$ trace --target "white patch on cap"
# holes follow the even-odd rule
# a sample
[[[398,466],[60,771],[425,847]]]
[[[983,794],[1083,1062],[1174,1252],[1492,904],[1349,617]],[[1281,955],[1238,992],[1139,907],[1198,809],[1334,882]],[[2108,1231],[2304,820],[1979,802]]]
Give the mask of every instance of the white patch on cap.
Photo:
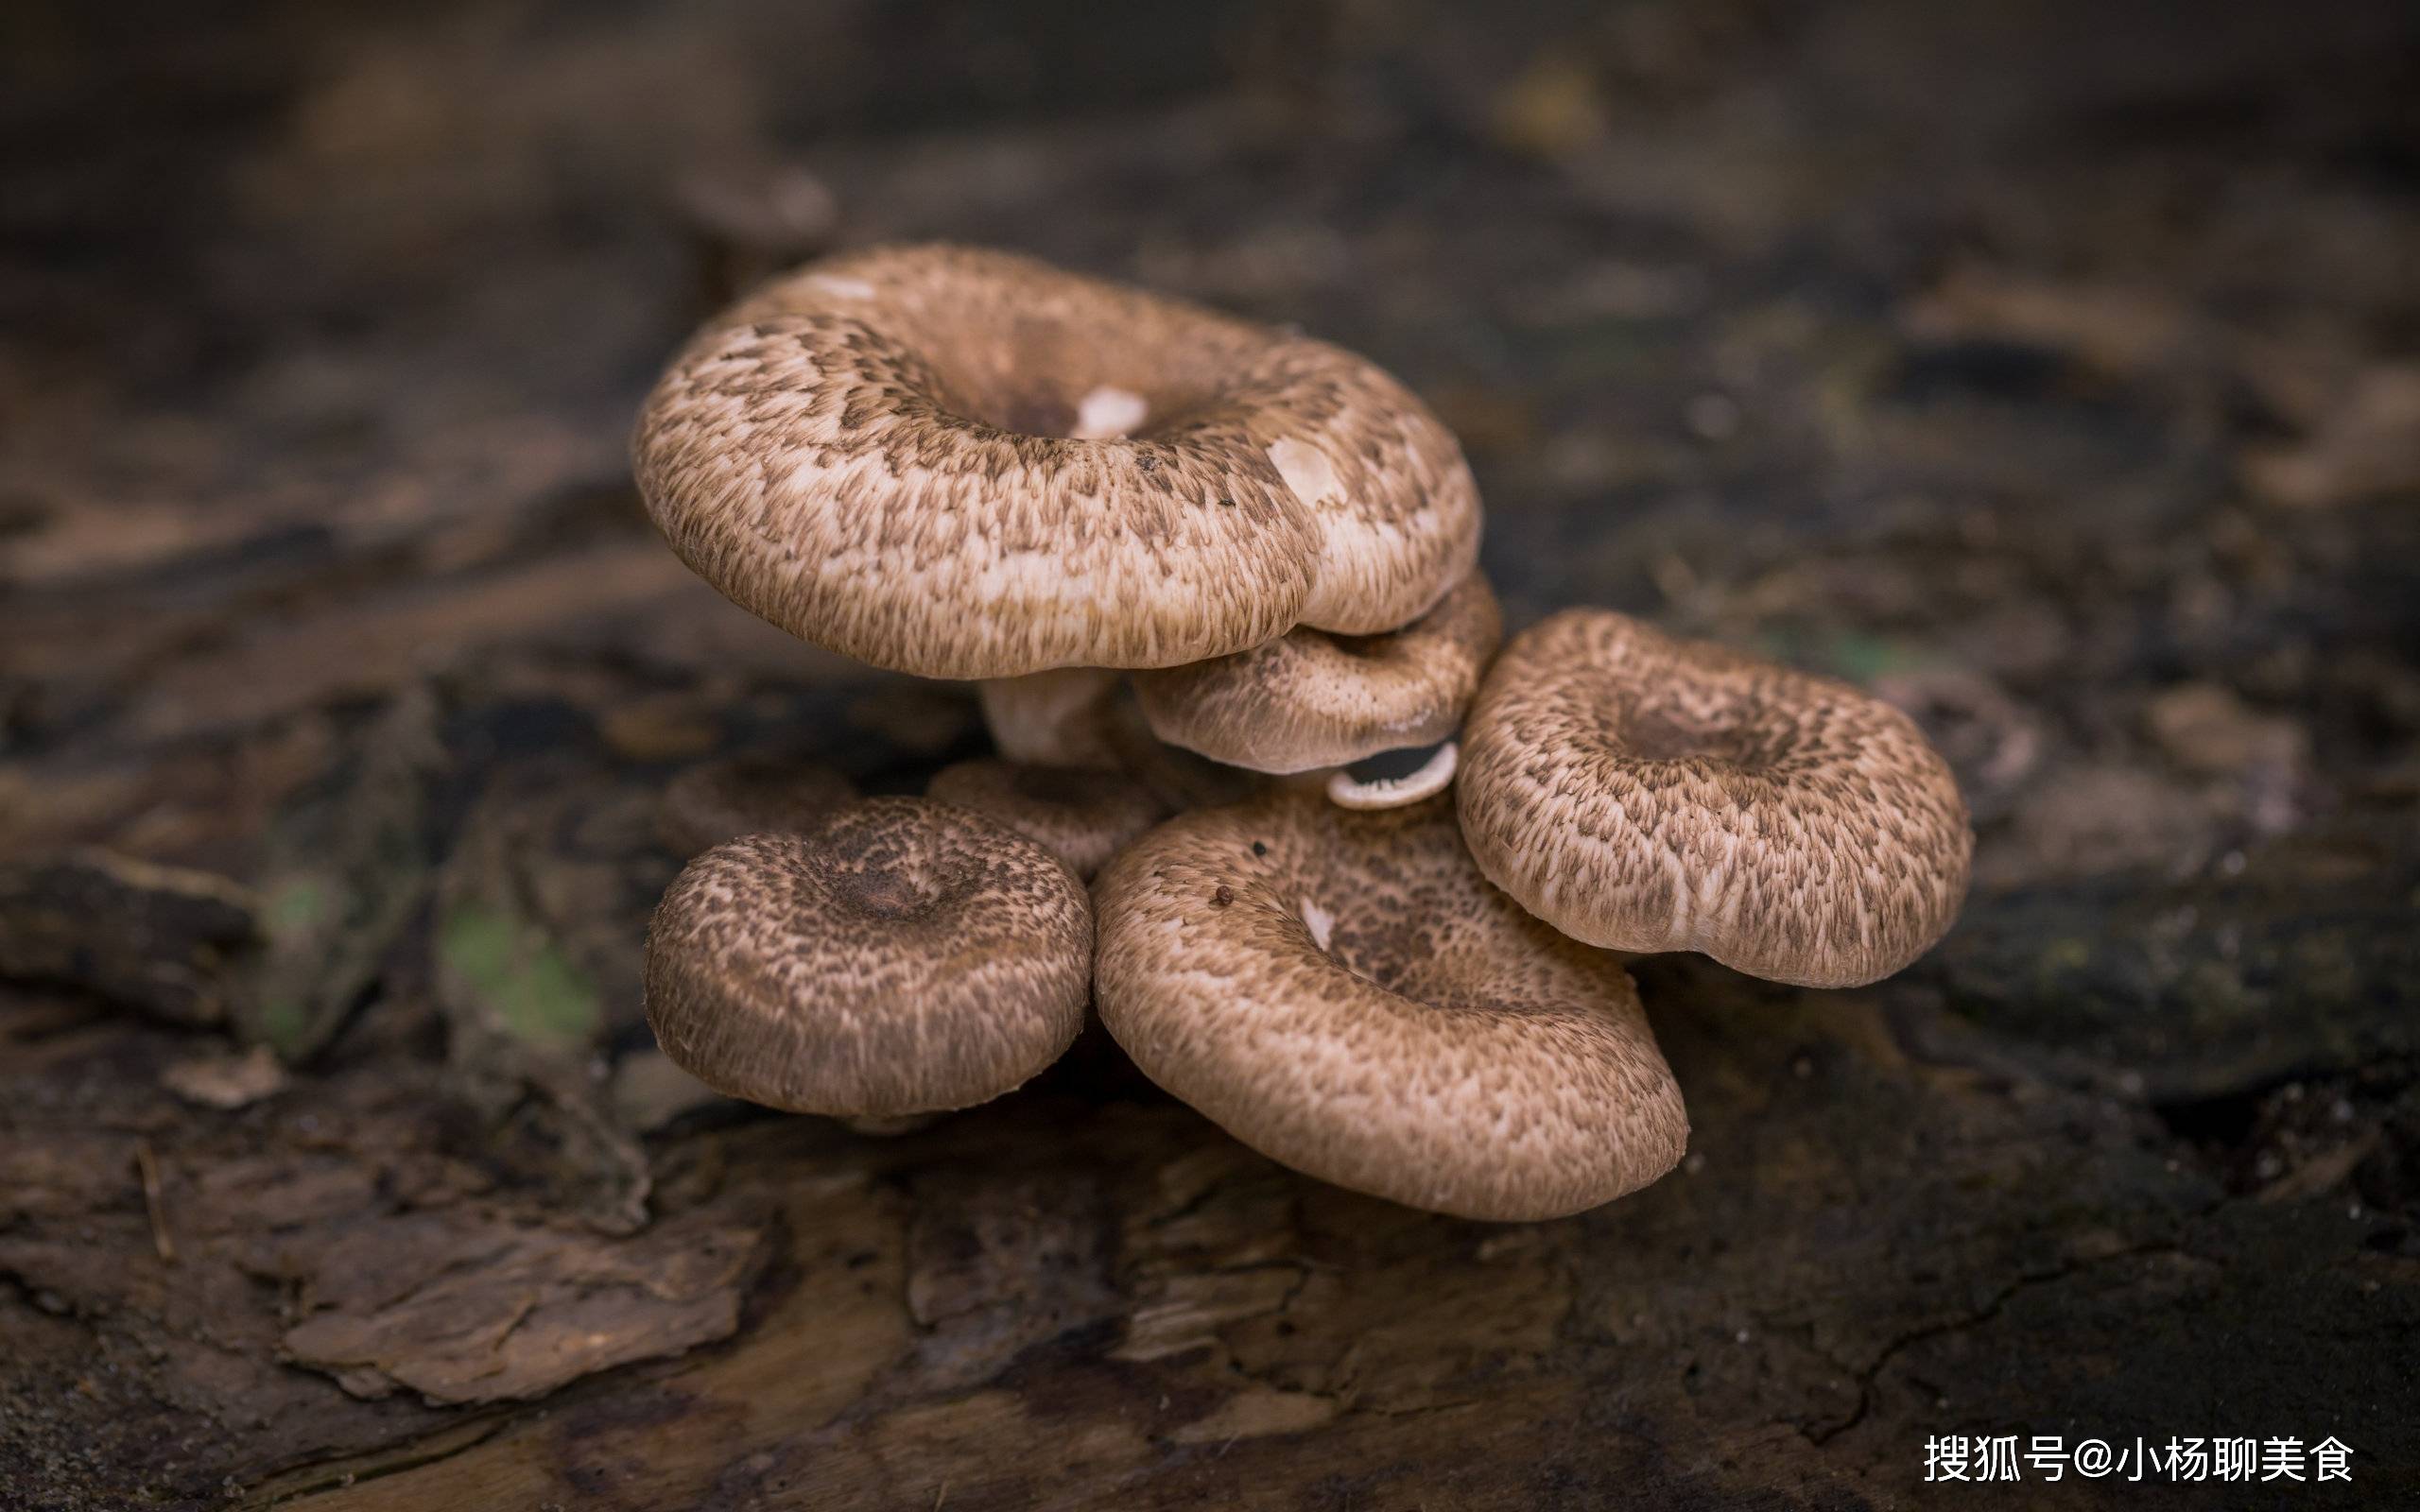
[[[1459,765],[1458,744],[1446,741],[1418,770],[1403,777],[1364,782],[1356,781],[1346,769],[1338,769],[1329,780],[1326,793],[1332,802],[1348,809],[1366,811],[1381,810],[1409,805],[1441,792],[1452,782]]]
[[[1305,897],[1300,902],[1302,917],[1321,951],[1328,950],[1334,924],[1334,914]]]
[[[870,299],[876,293],[873,285],[866,281],[825,274],[814,274],[807,279],[808,284],[820,291],[840,298],[853,299]]]
[[[1150,407],[1142,396],[1115,387],[1103,386],[1085,394],[1079,403],[1074,438],[1095,440],[1122,438],[1132,433],[1145,421]]]
[[[1289,438],[1271,443],[1267,449],[1268,455],[1286,484],[1305,505],[1309,505],[1335,494],[1338,487],[1334,466],[1325,455],[1314,447]]]

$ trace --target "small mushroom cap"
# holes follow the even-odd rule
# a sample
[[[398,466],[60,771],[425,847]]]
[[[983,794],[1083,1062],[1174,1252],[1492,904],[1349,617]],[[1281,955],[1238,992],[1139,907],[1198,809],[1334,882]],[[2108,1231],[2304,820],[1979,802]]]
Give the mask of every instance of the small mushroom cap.
[[[783,1109],[853,1117],[886,1118],[971,1106],[1012,1090],[1058,1058],[1083,1024],[1094,932],[1086,894],[1067,868],[1039,846],[981,815],[930,799],[886,798],[851,803],[804,833],[744,835],[693,859],[666,892],[649,926],[645,974],[647,1018],[666,1056],[720,1092]]]
[[[1132,679],[1150,728],[1164,740],[1228,764],[1279,774],[1348,765],[1386,750],[1432,746],[1457,730],[1501,637],[1500,607],[1484,576],[1474,571],[1425,614],[1399,628],[1373,636],[1347,637],[1305,627],[1234,656],[1136,675]]]
[[[687,856],[745,833],[795,832],[812,827],[830,812],[856,798],[855,783],[838,770],[814,763],[755,753],[704,762],[677,772],[658,795],[655,818],[657,837],[676,854]]]
[[[1478,493],[1454,438],[1411,393],[1375,366],[1330,345],[1004,253],[946,247],[895,247],[839,255],[769,284],[700,331],[658,382],[632,440],[635,473],[653,518],[684,561],[730,598],[804,639],[881,667],[954,679],[1008,677],[1069,666],[1155,667],[1220,657],[1274,638],[1299,623],[1356,635],[1392,628],[1423,613],[1475,563],[1479,526]]]
[[[1847,683],[1774,665],[1708,643],[1680,641],[1611,610],[1573,610],[1554,615],[1513,639],[1484,680],[1466,725],[1457,793],[1464,834],[1482,870],[1528,909],[1575,938],[1629,952],[1698,951],[1757,977],[1819,988],[1861,985],[1898,971],[1932,945],[1952,923],[1967,885],[1973,838],[1950,769],[1907,715]]]
[[[1035,765],[986,758],[958,763],[940,771],[927,785],[927,796],[985,815],[1043,846],[1082,879],[1090,879],[1113,855],[1165,816],[1168,809],[1146,785],[1116,771]]]
[[[1339,809],[1315,793],[1286,792],[1171,820],[1115,858],[1096,884],[1099,936],[1096,996],[1104,1023],[1148,1075],[1259,1151],[1317,1177],[1420,1208],[1489,1220],[1546,1219],[1598,1205],[1652,1181],[1679,1161],[1686,1142],[1686,1114],[1627,974],[1614,959],[1554,932],[1487,884],[1463,848],[1447,800],[1365,816]]]

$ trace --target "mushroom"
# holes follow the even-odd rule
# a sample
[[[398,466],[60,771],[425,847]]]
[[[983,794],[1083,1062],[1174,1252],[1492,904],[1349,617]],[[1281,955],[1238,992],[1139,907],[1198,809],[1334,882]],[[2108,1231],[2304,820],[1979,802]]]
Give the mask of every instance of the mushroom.
[[[1006,679],[1066,668],[1158,668],[1234,654],[1304,626],[1349,636],[1388,632],[1425,614],[1475,565],[1479,527],[1478,492],[1453,437],[1413,395],[1374,365],[1325,343],[996,251],[927,246],[873,249],[827,259],[766,286],[709,324],[682,352],[648,399],[633,439],[634,471],[652,517],[683,559],[734,601],[804,639],[881,667],[942,679]]]
[[[1080,879],[1090,879],[1111,856],[1167,815],[1167,808],[1146,785],[1120,772],[1030,765],[994,759],[974,759],[944,767],[927,785],[926,796],[986,815],[1037,843],[1063,862]]]
[[[1070,767],[1100,767],[1117,765],[1118,674],[1098,668],[1064,668],[983,681],[977,691],[985,723],[1000,754],[1013,763]]]
[[[1423,616],[1394,630],[1373,636],[1340,636],[1305,627],[1241,653],[1168,669],[1138,673],[1133,679],[1144,713],[1160,739],[1232,765],[1277,775],[1348,765],[1386,752],[1436,746],[1458,728],[1501,635],[1501,610],[1484,576],[1474,571]],[[1420,767],[1424,782],[1341,782],[1338,800],[1359,808],[1414,801],[1443,788],[1454,771],[1450,747]]]
[[[856,785],[840,772],[818,764],[766,754],[752,754],[701,763],[676,773],[657,797],[655,826],[658,839],[677,855],[689,856],[743,833],[796,832],[811,826],[827,814],[856,797]]]
[[[1042,1071],[1064,1051],[1083,1023],[1094,938],[1086,893],[1064,866],[1035,843],[977,813],[925,799],[882,798],[850,803],[804,833],[744,835],[693,859],[665,895],[649,926],[645,971],[646,1015],[666,1057],[718,1091],[778,1108],[877,1120],[966,1107],[1005,1093]]]
[[[1514,637],[1483,681],[1466,724],[1458,795],[1462,829],[1480,869],[1526,908],[1575,939],[1629,952],[1696,951],[1759,977],[1817,988],[1862,985],[1898,971],[1936,942],[1953,920],[1967,884],[1973,834],[1951,771],[1906,714],[1845,683],[1763,662],[1711,644],[1678,640],[1613,611],[1571,609]]]
[[[1338,809],[1314,792],[1289,791],[1174,818],[1119,854],[1098,878],[1097,1005],[1110,1032],[1152,1079],[1267,1156],[1324,1180],[1425,1209],[1481,1219],[1546,1219],[1598,1205],[1651,1182],[1681,1160],[1687,1131],[1681,1097],[1622,966],[1550,929],[1487,884],[1464,848],[1445,799],[1369,816]]]
[[[1192,808],[1236,800],[1261,786],[1259,776],[1162,742],[1151,730],[1124,675],[1101,669],[1063,669],[980,683],[980,704],[999,754],[1017,765],[1118,772],[1148,788],[1167,808]]]
[[[1449,740],[1430,748],[1392,752],[1329,773],[1323,788],[1330,800],[1343,807],[1360,811],[1374,811],[1403,806],[1435,796],[1450,785],[1459,767],[1458,743]]]

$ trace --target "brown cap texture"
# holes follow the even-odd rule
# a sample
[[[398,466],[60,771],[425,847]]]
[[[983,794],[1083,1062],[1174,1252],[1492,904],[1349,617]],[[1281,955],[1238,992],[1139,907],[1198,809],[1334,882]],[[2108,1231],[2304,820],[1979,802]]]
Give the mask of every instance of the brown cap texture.
[[[1487,1220],[1544,1219],[1596,1206],[1652,1181],[1680,1160],[1687,1132],[1682,1099],[1621,965],[1546,926],[1485,882],[1463,847],[1447,799],[1368,816],[1339,809],[1315,793],[1286,792],[1170,820],[1118,855],[1096,883],[1099,935],[1096,998],[1105,1024],[1147,1074],[1256,1149],[1305,1174],[1415,1207]]]
[[[1159,738],[1225,763],[1265,772],[1288,773],[1350,764],[1382,751],[1431,746],[1455,732],[1501,637],[1499,603],[1483,576],[1474,571],[1423,616],[1394,630],[1369,636],[1344,636],[1305,627],[1232,656],[1139,674],[1132,679],[1147,717]]]
[[[856,786],[844,774],[820,764],[767,755],[743,755],[698,764],[674,774],[657,797],[656,832],[663,843],[677,854],[689,855],[745,833],[793,832],[811,827],[832,810],[856,798]]]
[[[1083,880],[1092,877],[1110,857],[1166,816],[1167,808],[1145,784],[1118,771],[1033,765],[983,757],[956,764],[936,774],[927,786],[927,796],[985,815],[1041,845]]]
[[[854,251],[778,279],[709,324],[681,352],[646,403],[632,444],[635,473],[653,518],[683,560],[730,598],[804,639],[882,667],[945,679],[1010,677],[1065,666],[1157,667],[1226,656],[1305,625],[1353,635],[1393,629],[1425,612],[1475,563],[1480,519],[1476,490],[1455,439],[1415,396],[1378,368],[1334,346],[1003,252],[920,245]]]
[[[1948,767],[1907,715],[1845,682],[1786,668],[1707,643],[1682,641],[1612,611],[1575,609],[1552,616],[1512,640],[1483,682],[1465,727],[1458,799],[1463,832],[1485,874],[1532,912],[1577,939],[1631,952],[1697,951],[1765,979],[1819,987],[1858,986],[1900,970],[1946,932],[1965,893],[1973,843],[1967,814]]]
[[[1087,896],[1067,868],[1033,842],[974,812],[930,799],[886,798],[849,804],[805,833],[745,835],[693,859],[666,892],[649,926],[645,974],[647,1017],[667,1057],[718,1091],[779,1108],[846,1116],[885,1117],[966,1107],[1010,1091],[1055,1061],[1082,1026],[1094,936]]]

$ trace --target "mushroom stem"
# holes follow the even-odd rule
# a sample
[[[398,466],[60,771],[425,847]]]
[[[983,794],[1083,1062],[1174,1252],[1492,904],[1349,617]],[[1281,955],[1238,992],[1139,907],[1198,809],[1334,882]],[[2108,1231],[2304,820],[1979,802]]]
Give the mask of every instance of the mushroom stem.
[[[1011,761],[1033,765],[1107,767],[1121,765],[1113,739],[1114,699],[1119,674],[1102,669],[1079,667],[983,680],[977,687],[984,718],[1000,754]]]

